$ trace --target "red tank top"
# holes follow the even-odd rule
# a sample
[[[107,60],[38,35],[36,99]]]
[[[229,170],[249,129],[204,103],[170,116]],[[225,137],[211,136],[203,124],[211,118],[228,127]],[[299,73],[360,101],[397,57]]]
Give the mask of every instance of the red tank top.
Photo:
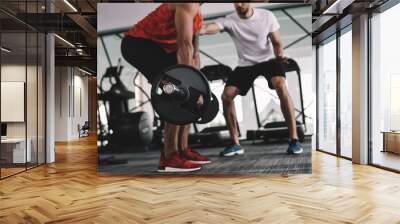
[[[174,11],[170,10],[169,5],[164,3],[132,27],[125,35],[128,36],[138,37],[151,40],[160,44],[166,52],[170,53],[176,51],[177,51],[177,31],[175,27],[175,22],[174,18],[175,14]],[[197,32],[201,29],[202,25],[202,17],[199,12],[195,17],[193,21],[193,33]]]

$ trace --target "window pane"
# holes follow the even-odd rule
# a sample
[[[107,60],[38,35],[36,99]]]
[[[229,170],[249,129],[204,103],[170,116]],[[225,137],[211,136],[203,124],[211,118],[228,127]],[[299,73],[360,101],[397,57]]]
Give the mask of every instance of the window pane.
[[[352,158],[352,32],[350,31],[340,36],[340,66],[341,70],[340,85],[340,108],[341,130],[341,155]]]
[[[1,50],[1,109],[1,121],[3,128],[1,144],[1,172],[2,178],[25,170],[25,163],[31,159],[30,148],[26,149],[26,131],[25,108],[26,74],[26,32],[8,32],[1,34],[1,47],[8,50]]]
[[[319,103],[318,114],[319,112],[319,149],[333,153],[336,153],[336,42],[334,37],[333,40],[319,47],[318,64],[319,62],[319,84],[318,82],[319,87],[318,91]]]
[[[37,78],[38,86],[38,146],[37,144],[38,150],[38,164],[42,164],[45,163],[45,98],[46,100],[45,93],[45,62],[46,58],[45,45],[45,35],[39,32],[38,53],[38,80]]]
[[[31,153],[28,154],[30,157],[27,164],[28,168],[33,167],[37,165],[37,156],[38,158],[37,149],[37,102],[37,83],[38,65],[37,67],[38,59],[37,54],[38,36],[36,32],[27,32],[27,46],[28,52],[27,59],[27,76],[26,85],[27,91],[26,98],[27,108],[26,106],[27,114],[27,135],[28,149]]]
[[[380,14],[375,15],[372,19],[372,69],[371,86],[372,97],[371,101],[372,107],[371,116],[372,126],[372,163],[398,170],[400,170],[400,107],[399,103],[400,89],[400,69],[398,57],[400,50],[400,46],[398,43],[400,33],[392,27],[398,27],[398,21],[400,21],[400,4]],[[384,139],[384,132],[389,132]]]

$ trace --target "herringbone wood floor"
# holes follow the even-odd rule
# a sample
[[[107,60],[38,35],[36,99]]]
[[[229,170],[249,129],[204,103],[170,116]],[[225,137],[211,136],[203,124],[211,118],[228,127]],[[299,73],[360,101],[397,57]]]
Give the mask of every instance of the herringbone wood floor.
[[[0,181],[0,223],[172,223],[342,223],[400,223],[400,175],[375,168],[366,166],[353,165],[348,161],[318,152],[313,153],[313,174],[289,176],[280,175],[236,176],[213,176],[209,177],[199,176],[180,177],[122,176],[99,176],[96,171],[97,156],[95,138],[91,137],[80,141],[57,145],[56,163],[40,167],[7,179]]]

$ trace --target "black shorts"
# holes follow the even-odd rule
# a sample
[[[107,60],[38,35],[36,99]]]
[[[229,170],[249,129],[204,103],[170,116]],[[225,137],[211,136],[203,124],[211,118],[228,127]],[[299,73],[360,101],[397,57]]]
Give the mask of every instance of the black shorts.
[[[176,52],[170,53],[165,52],[163,48],[157,43],[147,39],[127,36],[123,38],[121,45],[121,50],[123,58],[142,73],[147,79],[149,83],[152,83],[154,78],[163,70],[170,66],[177,64],[177,57]]]
[[[239,94],[243,96],[246,95],[249,90],[253,84],[256,78],[261,75],[267,79],[269,88],[275,89],[272,84],[271,79],[277,76],[285,77],[286,78],[285,74],[285,70],[282,64],[275,59],[272,59],[267,61],[256,64],[251,66],[247,66],[237,67],[235,69],[228,78],[227,83],[226,81],[226,86],[235,86],[240,90]]]

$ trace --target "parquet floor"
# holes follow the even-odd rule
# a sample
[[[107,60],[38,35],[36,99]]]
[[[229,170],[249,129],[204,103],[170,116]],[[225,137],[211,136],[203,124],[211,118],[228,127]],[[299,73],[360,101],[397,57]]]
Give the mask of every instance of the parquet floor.
[[[400,175],[368,166],[351,165],[351,162],[318,152],[313,152],[313,175],[280,175],[232,176],[188,176],[184,177],[140,176],[99,176],[96,171],[97,159],[95,138],[91,137],[67,144],[57,144],[56,163],[40,167],[7,179],[0,181],[0,223],[144,223],[308,223],[400,223]]]
[[[21,168],[23,167],[19,168],[20,167],[16,168],[11,167],[13,168],[6,167],[8,168],[1,168],[1,173],[2,177],[5,176],[3,177],[9,176],[14,174],[25,170],[25,167]]]

